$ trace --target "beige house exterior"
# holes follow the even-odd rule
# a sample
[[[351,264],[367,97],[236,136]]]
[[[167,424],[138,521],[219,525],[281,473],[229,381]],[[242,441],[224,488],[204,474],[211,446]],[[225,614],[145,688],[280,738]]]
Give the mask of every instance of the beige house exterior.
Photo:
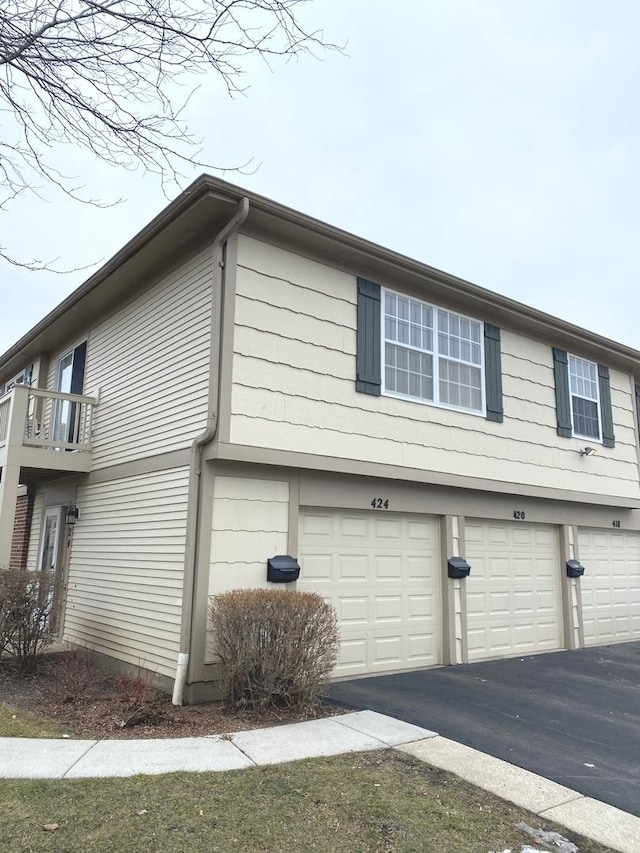
[[[335,677],[340,678],[640,639],[640,486],[638,420],[640,353],[375,245],[210,176],[202,176],[97,273],[0,358],[0,567],[10,564],[17,501],[29,495],[30,525],[23,561],[29,569],[55,571],[59,590],[56,624],[62,640],[91,649],[121,666],[142,666],[189,701],[209,695],[216,678],[215,649],[207,625],[207,597],[232,588],[267,586],[267,559],[280,553],[295,556],[301,568],[299,580],[281,587],[319,591],[337,607],[343,640]],[[462,557],[471,568],[466,578],[449,577],[449,558]],[[567,577],[570,559],[585,567],[582,577]]]

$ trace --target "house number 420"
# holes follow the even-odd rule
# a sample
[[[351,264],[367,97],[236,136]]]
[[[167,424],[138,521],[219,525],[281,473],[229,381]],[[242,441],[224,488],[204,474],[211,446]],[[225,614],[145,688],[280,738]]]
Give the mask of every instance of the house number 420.
[[[371,505],[373,509],[389,509],[389,500],[378,497],[371,500]]]

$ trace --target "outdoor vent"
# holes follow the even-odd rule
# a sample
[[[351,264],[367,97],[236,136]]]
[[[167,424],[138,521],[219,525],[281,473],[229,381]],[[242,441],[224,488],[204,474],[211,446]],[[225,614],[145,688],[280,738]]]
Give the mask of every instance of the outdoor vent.
[[[452,557],[448,559],[448,577],[454,579],[459,579],[466,578],[470,573],[471,568],[467,561],[460,557]]]
[[[578,560],[572,559],[566,562],[566,567],[567,577],[572,578],[577,578],[583,576],[585,570],[581,563]]]
[[[268,559],[267,564],[267,581],[275,583],[285,583],[297,580],[300,572],[300,567],[296,559],[288,555],[278,555]]]

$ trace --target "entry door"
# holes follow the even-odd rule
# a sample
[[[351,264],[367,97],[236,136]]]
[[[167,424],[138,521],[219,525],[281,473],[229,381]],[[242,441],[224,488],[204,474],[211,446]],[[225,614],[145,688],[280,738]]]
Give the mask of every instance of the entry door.
[[[51,626],[53,630],[57,630],[58,624],[59,596],[59,563],[62,517],[62,506],[46,508],[44,515],[39,560],[39,570],[50,574],[52,579],[51,597],[53,605],[51,611]]]
[[[67,353],[58,360],[56,379],[56,391],[69,394],[82,394],[83,390],[86,355],[86,341]],[[57,400],[54,408],[53,439],[60,442],[78,443],[79,439],[79,406],[67,400]]]

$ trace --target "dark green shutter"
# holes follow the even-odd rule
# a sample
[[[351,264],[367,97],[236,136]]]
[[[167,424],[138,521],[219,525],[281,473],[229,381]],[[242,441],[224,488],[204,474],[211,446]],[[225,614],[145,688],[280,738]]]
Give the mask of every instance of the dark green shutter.
[[[374,395],[381,395],[381,289],[379,285],[362,278],[358,278],[357,325],[356,384],[356,388],[358,392]]]
[[[569,388],[568,365],[568,359],[567,352],[554,347],[553,354],[555,385],[556,408],[557,424],[557,434],[564,437],[572,437],[572,430],[571,409]]]
[[[486,419],[497,422],[503,422],[502,383],[501,370],[501,338],[500,327],[485,322],[484,327],[485,361],[486,411]]]
[[[603,365],[598,364],[599,393],[600,397],[601,418],[602,426],[602,439],[604,447],[615,447],[615,441],[611,400],[609,368]]]
[[[640,428],[640,385],[636,384],[635,387],[636,408],[639,430]]]

